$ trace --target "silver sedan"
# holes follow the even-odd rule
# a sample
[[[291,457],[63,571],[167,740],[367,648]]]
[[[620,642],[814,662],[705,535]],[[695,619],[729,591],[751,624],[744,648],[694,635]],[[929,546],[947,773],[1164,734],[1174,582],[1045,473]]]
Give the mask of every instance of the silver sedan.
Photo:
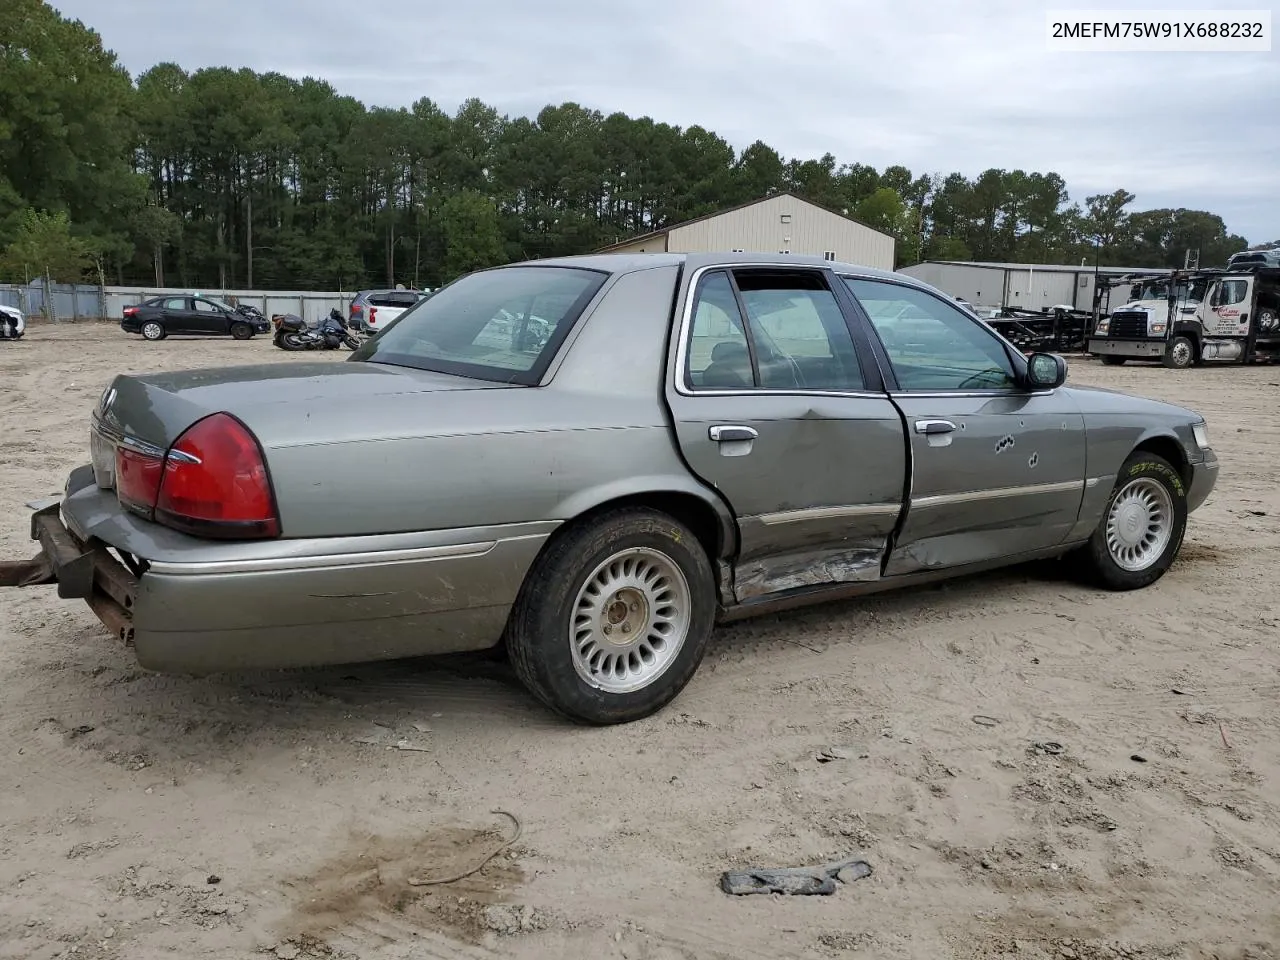
[[[788,255],[599,255],[512,265],[468,275],[414,306],[342,363],[306,362],[116,377],[91,415],[90,462],[70,473],[63,498],[32,507],[36,558],[0,565],[0,585],[57,583],[61,597],[83,598],[149,669],[190,673],[363,661],[506,646],[518,675],[543,703],[581,723],[620,723],[649,715],[674,699],[696,671],[715,623],[1047,557],[1109,591],[1142,588],[1158,580],[1178,555],[1188,517],[1214,488],[1218,465],[1200,416],[1170,404],[1065,385],[1066,361],[1052,354],[1026,356],[941,292],[901,275]]]

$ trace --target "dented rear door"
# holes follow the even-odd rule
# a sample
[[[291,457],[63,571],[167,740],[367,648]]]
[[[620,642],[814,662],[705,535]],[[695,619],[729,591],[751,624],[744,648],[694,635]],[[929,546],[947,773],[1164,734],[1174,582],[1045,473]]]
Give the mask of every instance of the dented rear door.
[[[833,288],[834,278],[825,270],[736,265],[695,270],[679,330],[675,381],[666,391],[681,452],[694,473],[721,492],[737,518],[740,545],[734,568],[734,592],[740,603],[797,588],[879,579],[891,536],[901,514],[906,476],[907,447],[902,419],[880,383],[865,331],[861,348]]]
[[[1063,542],[1078,518],[1086,480],[1086,441],[1083,416],[1069,395],[1061,391],[1028,392],[1013,383],[1014,370],[1003,344],[984,324],[922,288],[878,278],[845,278],[882,342],[897,383],[890,386],[890,395],[905,416],[911,451],[911,479],[906,516],[885,568],[887,576],[959,566],[1046,549]]]

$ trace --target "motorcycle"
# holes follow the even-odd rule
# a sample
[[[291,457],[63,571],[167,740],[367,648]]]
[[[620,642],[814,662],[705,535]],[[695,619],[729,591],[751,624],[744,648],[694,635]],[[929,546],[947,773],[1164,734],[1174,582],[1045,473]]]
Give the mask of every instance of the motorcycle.
[[[324,349],[331,350],[344,346],[352,350],[359,348],[359,342],[351,333],[346,321],[338,310],[333,309],[328,316],[314,326],[309,325],[300,316],[289,314],[273,316],[272,322],[276,329],[273,339],[274,346],[290,351]]]

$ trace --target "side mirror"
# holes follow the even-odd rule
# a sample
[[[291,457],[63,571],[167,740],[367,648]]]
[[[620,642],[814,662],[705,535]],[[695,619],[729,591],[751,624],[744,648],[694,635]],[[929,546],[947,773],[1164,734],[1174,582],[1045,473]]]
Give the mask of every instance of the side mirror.
[[[1026,384],[1034,390],[1056,389],[1065,383],[1067,375],[1067,363],[1060,355],[1044,353],[1033,353],[1027,359]]]

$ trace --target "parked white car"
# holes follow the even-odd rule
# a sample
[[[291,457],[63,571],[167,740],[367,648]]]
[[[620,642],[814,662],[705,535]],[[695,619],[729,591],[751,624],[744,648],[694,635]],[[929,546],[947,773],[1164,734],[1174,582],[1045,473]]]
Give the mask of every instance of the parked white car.
[[[349,325],[356,330],[367,335],[372,335],[384,328],[393,320],[408,309],[416,305],[428,295],[427,291],[396,289],[368,290],[357,293],[350,306]]]
[[[25,332],[25,319],[22,313],[18,308],[0,305],[0,340],[11,339],[21,339]]]

